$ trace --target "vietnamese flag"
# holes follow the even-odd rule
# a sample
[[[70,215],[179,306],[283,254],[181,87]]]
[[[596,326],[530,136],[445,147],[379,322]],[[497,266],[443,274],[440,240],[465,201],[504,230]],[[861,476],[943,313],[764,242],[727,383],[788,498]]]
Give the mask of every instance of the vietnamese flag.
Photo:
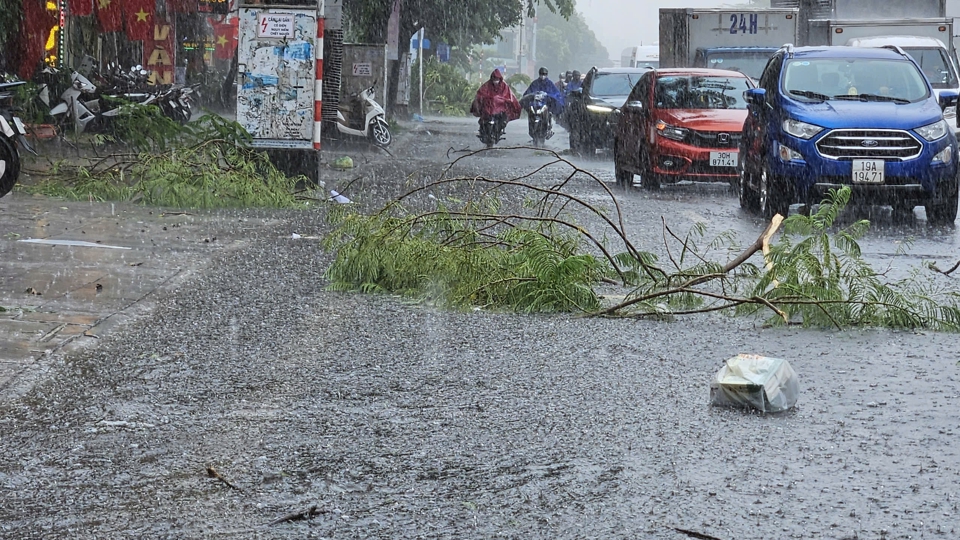
[[[228,23],[224,24],[213,23],[215,52],[214,56],[218,59],[232,59],[237,48],[238,27]]]
[[[127,37],[132,41],[142,41],[150,39],[154,29],[155,0],[124,0],[123,7]]]
[[[168,0],[168,7],[170,12],[177,13],[196,13],[198,10],[198,0]]]
[[[94,0],[68,0],[68,5],[70,14],[76,16],[88,16],[93,14]]]
[[[95,0],[96,10],[101,30],[104,32],[115,32],[122,30],[122,19],[121,0]]]

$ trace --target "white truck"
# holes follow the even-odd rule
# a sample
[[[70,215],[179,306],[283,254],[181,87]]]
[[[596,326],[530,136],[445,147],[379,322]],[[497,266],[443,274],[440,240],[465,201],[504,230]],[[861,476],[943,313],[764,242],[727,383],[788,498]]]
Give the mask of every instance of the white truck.
[[[739,8],[660,8],[660,67],[706,67],[737,70],[753,78],[758,78],[771,54],[786,43],[796,44],[798,35],[798,8],[761,9]]]
[[[621,62],[620,67],[631,68],[642,67],[659,68],[659,42],[654,44],[629,47],[623,50],[621,54]]]

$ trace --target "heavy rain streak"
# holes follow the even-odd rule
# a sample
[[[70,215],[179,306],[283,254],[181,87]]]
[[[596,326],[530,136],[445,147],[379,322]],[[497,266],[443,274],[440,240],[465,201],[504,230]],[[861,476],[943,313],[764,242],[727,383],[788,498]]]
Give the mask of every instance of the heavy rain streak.
[[[0,0],[0,539],[206,538],[559,539],[960,539],[960,460],[956,411],[960,405],[960,234],[957,230],[960,69],[956,47],[960,0],[663,0]]]

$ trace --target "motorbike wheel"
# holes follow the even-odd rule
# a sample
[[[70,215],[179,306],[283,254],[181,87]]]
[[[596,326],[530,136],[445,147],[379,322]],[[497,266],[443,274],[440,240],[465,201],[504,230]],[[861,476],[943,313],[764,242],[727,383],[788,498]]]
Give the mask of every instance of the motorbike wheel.
[[[392,136],[389,130],[389,126],[385,120],[377,117],[371,126],[371,138],[376,145],[384,148],[388,147],[392,141]]]
[[[18,179],[20,171],[20,159],[18,150],[14,142],[4,135],[0,134],[0,197],[4,196],[12,190]]]

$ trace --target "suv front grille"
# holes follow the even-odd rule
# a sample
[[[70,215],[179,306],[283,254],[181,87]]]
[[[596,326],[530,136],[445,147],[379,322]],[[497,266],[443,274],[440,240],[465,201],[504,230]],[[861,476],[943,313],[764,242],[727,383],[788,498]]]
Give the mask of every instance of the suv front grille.
[[[819,140],[816,144],[817,150],[826,158],[839,160],[856,159],[898,159],[902,160],[914,158],[920,155],[922,148],[921,143],[908,132],[901,130],[834,130]]]
[[[693,146],[705,148],[734,148],[738,147],[741,137],[741,133],[735,132],[713,132],[697,131],[691,130],[685,138],[685,142]]]

